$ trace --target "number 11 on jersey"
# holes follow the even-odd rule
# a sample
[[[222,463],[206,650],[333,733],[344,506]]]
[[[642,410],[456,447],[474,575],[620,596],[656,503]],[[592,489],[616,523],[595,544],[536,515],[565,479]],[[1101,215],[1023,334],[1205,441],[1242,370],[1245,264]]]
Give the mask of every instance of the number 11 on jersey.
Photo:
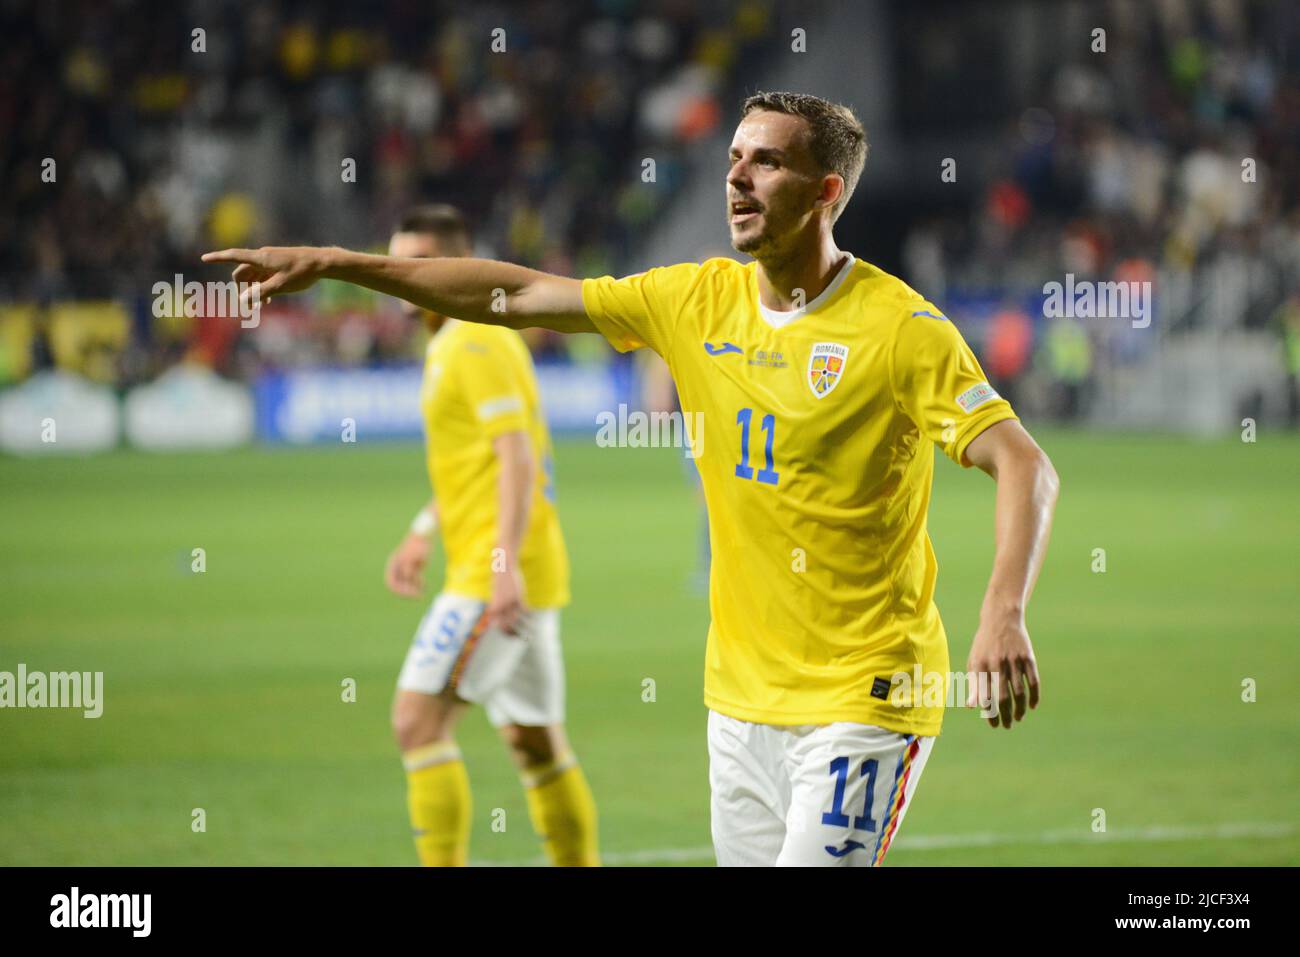
[[[737,424],[741,427],[740,448],[740,464],[735,466],[735,475],[739,478],[747,480],[754,479],[764,484],[777,485],[779,481],[779,474],[774,468],[775,419],[773,414],[764,415],[759,426],[766,436],[764,444],[765,468],[755,471],[749,464],[750,433],[754,412],[753,408],[742,408],[737,415]]]

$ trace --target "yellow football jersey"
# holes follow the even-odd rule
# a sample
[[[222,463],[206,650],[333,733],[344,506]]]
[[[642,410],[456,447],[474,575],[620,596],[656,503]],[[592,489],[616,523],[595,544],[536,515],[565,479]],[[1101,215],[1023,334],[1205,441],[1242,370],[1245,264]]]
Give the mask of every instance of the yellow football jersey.
[[[437,505],[447,562],[444,591],[485,600],[490,599],[493,549],[498,546],[498,483],[500,468],[492,443],[497,436],[520,429],[528,433],[538,469],[526,532],[521,547],[520,562],[528,606],[538,608],[561,607],[569,602],[569,563],[554,503],[551,439],[541,408],[531,356],[519,334],[511,329],[449,320],[429,341],[421,391],[429,474]]]
[[[582,282],[583,305],[594,324],[620,352],[649,346],[669,363],[685,413],[702,415],[703,446],[697,459],[708,508],[712,560],[704,700],[709,708],[741,720],[777,725],[858,722],[925,736],[939,733],[944,707],[923,695],[896,706],[890,693],[894,675],[920,666],[924,681],[949,671],[946,637],[933,598],[937,567],[926,526],[933,468],[933,441],[962,466],[967,445],[986,427],[1016,415],[988,384],[979,364],[951,321],[896,277],[849,256],[828,287],[801,310],[779,313],[760,304],[755,265],[722,258],[658,268],[619,280],[608,276]]]

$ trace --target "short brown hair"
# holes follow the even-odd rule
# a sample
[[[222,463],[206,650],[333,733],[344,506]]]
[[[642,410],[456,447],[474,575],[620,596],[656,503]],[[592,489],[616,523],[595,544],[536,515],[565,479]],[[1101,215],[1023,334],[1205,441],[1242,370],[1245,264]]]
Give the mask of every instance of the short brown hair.
[[[434,203],[413,207],[405,212],[399,222],[397,231],[432,235],[441,240],[458,240],[467,246],[471,243],[468,226],[463,216],[457,208],[449,204],[441,203]]]
[[[810,144],[814,160],[823,170],[840,175],[844,182],[844,192],[832,211],[832,223],[838,219],[853,193],[865,164],[869,149],[865,129],[851,108],[808,94],[785,92],[758,92],[745,99],[741,112],[741,119],[756,111],[764,110],[802,117],[808,122],[811,131]]]

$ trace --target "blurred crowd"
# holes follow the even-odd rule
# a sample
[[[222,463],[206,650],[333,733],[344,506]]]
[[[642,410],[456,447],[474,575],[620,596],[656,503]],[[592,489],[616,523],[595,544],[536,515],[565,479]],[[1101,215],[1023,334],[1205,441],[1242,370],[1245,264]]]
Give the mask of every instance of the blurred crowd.
[[[1220,343],[1238,331],[1269,331],[1290,374],[1289,418],[1300,425],[1295,379],[1300,370],[1300,121],[1300,13],[1294,4],[1254,2],[1175,2],[1088,4],[1086,22],[1107,24],[1107,31],[1068,59],[1043,64],[1044,73],[1032,87],[1041,99],[1009,111],[977,204],[953,215],[936,215],[913,225],[901,250],[910,281],[957,313],[965,309],[982,316],[981,359],[1005,395],[1036,389],[1047,406],[1066,419],[1086,413],[1099,376],[1142,361],[1180,335]],[[1086,281],[1152,282],[1155,324],[1144,330],[1122,321],[1092,322],[1043,317],[1043,283],[1069,274]]]
[[[681,184],[693,146],[734,119],[734,106],[763,74],[764,56],[789,40],[789,16],[809,8],[770,0],[542,0],[528,3],[394,2],[344,5],[321,0],[134,2],[127,0],[11,0],[0,4],[0,28],[7,37],[0,63],[0,159],[8,188],[0,194],[0,386],[55,363],[120,387],[149,379],[184,357],[245,379],[269,365],[380,363],[418,356],[421,338],[379,296],[333,284],[265,310],[258,336],[244,336],[230,320],[156,309],[155,283],[226,278],[196,263],[204,249],[267,243],[324,243],[379,249],[402,210],[418,202],[453,201],[476,227],[476,252],[575,276],[619,272]],[[985,157],[955,207],[909,212],[897,257],[906,278],[960,321],[1000,391],[1033,411],[1081,418],[1114,369],[1138,365],[1180,333],[1264,330],[1274,337],[1291,377],[1290,416],[1300,425],[1300,184],[1300,22],[1294,4],[1244,0],[1085,1],[1031,6],[1030,44],[1015,49],[1007,4],[938,4],[893,10],[904,143],[943,106],[979,85],[977,126],[963,132],[938,113],[930,131],[957,146],[982,139]],[[1068,274],[1079,280],[1151,281],[1156,292],[1154,335],[1122,323],[1043,319],[1042,283]],[[1089,49],[1050,43],[1058,16],[1081,13],[1107,30]],[[538,334],[532,348],[579,361],[605,357],[598,344]],[[1010,61],[1025,75],[1021,90],[987,81]],[[872,215],[870,188],[854,203]],[[987,28],[1001,48],[981,45]]]
[[[0,155],[7,188],[0,196],[0,327],[19,324],[31,335],[0,331],[0,383],[23,376],[77,339],[90,375],[124,384],[147,377],[190,352],[226,373],[289,359],[345,362],[409,356],[417,346],[404,326],[358,324],[350,310],[377,308],[372,297],[327,289],[311,305],[326,314],[318,324],[271,310],[265,336],[238,337],[227,323],[153,313],[151,289],[157,281],[225,278],[197,267],[198,253],[209,248],[299,242],[375,248],[408,205],[435,200],[457,203],[475,226],[479,252],[568,274],[612,272],[636,236],[665,208],[692,143],[713,131],[740,93],[733,87],[736,63],[755,58],[772,33],[774,13],[768,0],[739,0],[702,4],[687,0],[549,0],[527,3],[396,2],[346,5],[320,0],[126,2],[119,0],[0,3],[0,31],[23,42],[4,44],[0,98]],[[61,302],[102,303],[77,314],[84,336],[60,335]],[[18,340],[34,342],[29,355],[12,354]]]

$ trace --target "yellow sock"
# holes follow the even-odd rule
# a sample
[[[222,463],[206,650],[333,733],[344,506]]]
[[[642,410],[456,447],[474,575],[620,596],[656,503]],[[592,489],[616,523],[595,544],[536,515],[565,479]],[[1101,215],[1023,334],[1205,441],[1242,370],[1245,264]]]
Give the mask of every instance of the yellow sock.
[[[402,753],[408,781],[408,805],[414,838],[422,866],[466,866],[472,811],[468,775],[459,750],[454,742],[436,742]]]
[[[533,766],[521,772],[531,819],[535,830],[542,839],[548,857],[554,866],[599,866],[596,807],[589,786],[575,757],[570,753],[544,764]]]

